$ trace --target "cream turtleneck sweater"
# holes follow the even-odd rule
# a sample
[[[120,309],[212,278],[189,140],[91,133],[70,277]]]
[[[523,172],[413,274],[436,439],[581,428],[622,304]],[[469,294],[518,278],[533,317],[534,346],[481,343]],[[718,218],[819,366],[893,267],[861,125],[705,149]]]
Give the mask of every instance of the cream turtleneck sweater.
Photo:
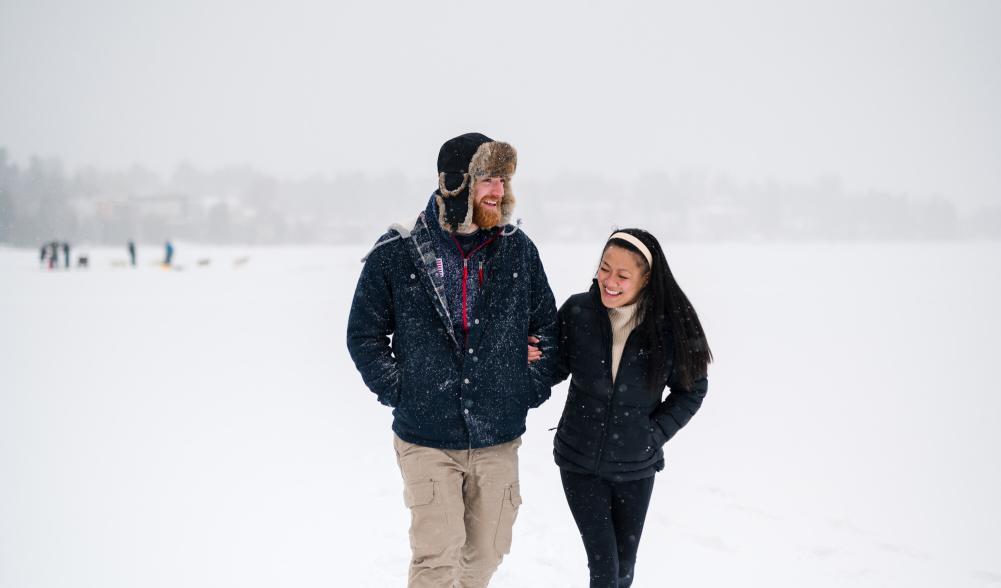
[[[630,333],[635,326],[637,303],[633,303],[622,307],[608,309],[608,315],[610,320],[612,331],[612,382],[614,384],[625,343]]]

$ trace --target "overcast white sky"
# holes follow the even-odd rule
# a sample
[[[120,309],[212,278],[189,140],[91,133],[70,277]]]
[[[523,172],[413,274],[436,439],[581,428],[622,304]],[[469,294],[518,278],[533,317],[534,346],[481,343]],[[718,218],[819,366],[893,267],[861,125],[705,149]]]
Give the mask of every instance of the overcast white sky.
[[[837,173],[851,190],[875,188],[926,196],[939,193],[965,205],[1001,201],[1001,3],[997,0],[663,0],[655,2],[430,1],[410,2],[281,1],[0,0],[0,143],[19,162],[33,154],[61,157],[70,166],[124,167],[136,162],[166,173],[182,160],[209,167],[242,162],[285,178],[350,171],[396,170],[432,181],[438,146],[448,137],[474,129],[514,144],[521,154],[519,176],[550,177],[567,170],[629,180],[646,171],[696,169],[729,173],[739,180],[806,180]]]

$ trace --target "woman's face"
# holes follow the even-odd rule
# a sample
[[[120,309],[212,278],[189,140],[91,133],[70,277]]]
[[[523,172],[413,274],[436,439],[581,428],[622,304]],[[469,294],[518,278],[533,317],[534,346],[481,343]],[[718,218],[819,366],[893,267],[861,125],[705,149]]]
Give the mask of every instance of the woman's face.
[[[615,245],[610,245],[603,253],[597,273],[600,294],[603,305],[608,308],[615,308],[631,304],[636,301],[648,278],[643,260],[637,254]]]

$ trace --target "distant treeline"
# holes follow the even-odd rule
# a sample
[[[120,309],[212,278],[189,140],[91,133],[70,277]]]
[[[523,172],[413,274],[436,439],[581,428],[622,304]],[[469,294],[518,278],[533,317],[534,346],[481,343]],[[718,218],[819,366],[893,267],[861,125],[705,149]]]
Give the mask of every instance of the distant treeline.
[[[52,239],[81,243],[121,245],[130,240],[142,243],[161,243],[167,239],[211,243],[268,244],[334,243],[370,244],[389,224],[415,217],[437,184],[433,171],[421,182],[395,172],[375,177],[356,173],[291,181],[280,180],[244,166],[205,171],[183,164],[166,178],[140,167],[111,172],[90,167],[68,172],[58,160],[32,157],[25,166],[13,162],[5,149],[0,149],[0,243],[31,247]],[[720,174],[693,173],[650,173],[628,181],[576,174],[541,180],[519,177],[513,183],[518,199],[515,217],[524,217],[526,229],[537,239],[590,240],[616,226],[643,225],[670,240],[730,241],[964,240],[1001,238],[1001,206],[985,207],[963,215],[943,197],[917,198],[880,192],[848,193],[837,178],[829,177],[802,184],[776,182],[740,183]]]

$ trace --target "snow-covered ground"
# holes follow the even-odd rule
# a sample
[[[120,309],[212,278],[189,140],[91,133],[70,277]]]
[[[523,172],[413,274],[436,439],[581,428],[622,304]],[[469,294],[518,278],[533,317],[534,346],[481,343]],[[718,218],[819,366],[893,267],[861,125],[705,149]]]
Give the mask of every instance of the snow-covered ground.
[[[213,248],[180,243],[176,255],[184,271],[165,271],[149,265],[161,252],[141,249],[139,269],[123,268],[124,250],[90,249],[90,270],[41,271],[34,251],[0,248],[0,584],[3,588],[388,587],[405,585],[408,518],[391,444],[390,413],[364,388],[344,348],[345,321],[364,248]],[[1001,387],[994,373],[1001,337],[1001,244],[809,245],[681,245],[668,247],[674,271],[701,314],[717,358],[704,408],[667,447],[668,467],[659,476],[639,556],[636,586],[943,587],[1001,585]],[[586,586],[586,562],[551,459],[551,436],[565,397],[565,383],[531,416],[521,453],[524,502],[516,525],[514,547],[492,583],[499,588]],[[558,302],[587,287],[601,244],[539,244]]]

